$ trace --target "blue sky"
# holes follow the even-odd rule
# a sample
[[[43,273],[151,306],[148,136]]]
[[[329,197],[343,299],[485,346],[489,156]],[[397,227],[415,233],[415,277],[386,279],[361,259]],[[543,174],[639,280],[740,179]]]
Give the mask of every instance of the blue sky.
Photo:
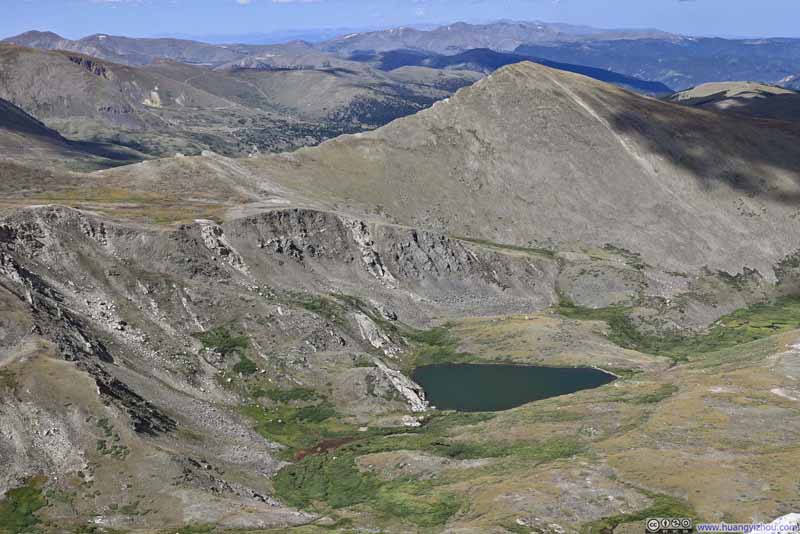
[[[3,15],[0,19],[0,36],[9,36],[31,29],[51,30],[71,38],[97,33],[145,36],[176,34],[200,35],[260,33],[286,29],[331,28],[373,28],[412,24],[447,23],[456,21],[483,22],[503,18],[575,23],[599,27],[656,28],[686,34],[700,35],[800,37],[800,0],[597,0],[0,0]]]

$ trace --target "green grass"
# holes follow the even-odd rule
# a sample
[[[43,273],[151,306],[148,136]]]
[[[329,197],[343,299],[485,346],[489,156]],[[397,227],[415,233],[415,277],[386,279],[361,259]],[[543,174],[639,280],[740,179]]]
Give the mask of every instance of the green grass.
[[[0,388],[11,390],[13,391],[17,386],[17,382],[15,374],[11,370],[7,369],[0,369]]]
[[[364,433],[341,421],[331,405],[325,401],[298,407],[297,402],[312,402],[319,398],[312,390],[298,388],[291,390],[260,390],[256,395],[269,397],[280,404],[270,409],[255,405],[244,408],[244,413],[256,421],[256,430],[265,437],[288,446],[287,459],[295,458],[294,453],[304,451],[302,459],[283,468],[273,479],[276,496],[288,505],[327,514],[338,509],[349,508],[368,511],[392,523],[401,522],[423,528],[434,528],[445,524],[463,505],[462,499],[440,488],[435,481],[421,481],[410,478],[383,480],[370,473],[358,471],[356,461],[358,457],[370,454],[403,450],[413,450],[452,459],[507,458],[527,466],[571,457],[585,451],[585,446],[574,438],[554,438],[532,443],[528,441],[504,443],[454,440],[450,437],[456,429],[478,424],[492,419],[496,415],[485,413],[434,413],[422,427],[414,429],[373,428]],[[322,441],[336,438],[350,439],[334,449],[317,454],[304,454]],[[440,333],[425,332],[422,339],[431,344],[441,341]]]
[[[324,511],[326,506],[335,509],[347,508],[363,504],[370,510],[388,518],[409,522],[421,527],[433,527],[443,525],[460,507],[462,503],[454,495],[436,492],[431,484],[410,480],[382,481],[372,474],[360,472],[355,463],[355,456],[346,450],[308,457],[281,470],[274,480],[275,493],[291,506],[307,509],[314,508]]]
[[[653,500],[653,504],[648,508],[628,514],[622,514],[606,518],[586,524],[582,528],[583,534],[603,534],[614,531],[618,526],[623,524],[644,521],[649,518],[696,518],[696,514],[687,502],[667,495],[647,493],[649,497]]]
[[[423,528],[431,528],[443,525],[460,509],[463,503],[462,498],[451,493],[432,491],[432,484],[424,482],[410,481],[396,481],[382,484],[378,490],[377,495],[371,503],[375,510],[386,516],[402,519]]]
[[[663,384],[654,392],[637,397],[629,401],[634,404],[656,404],[670,397],[678,392],[679,388],[672,384]]]
[[[42,493],[43,479],[37,477],[29,480],[24,486],[15,489],[9,490],[0,504],[0,532],[11,534],[22,534],[28,532],[40,522],[35,513],[46,505],[46,500]]]
[[[494,419],[497,414],[486,412],[433,412],[420,431],[431,434],[444,435],[454,428],[474,425]]]
[[[570,458],[585,452],[587,450],[586,446],[575,438],[571,437],[554,437],[535,444],[524,443],[512,445],[507,453],[508,455],[525,461],[525,465],[548,463],[554,461],[565,458]]]
[[[350,331],[350,324],[347,317],[348,309],[344,306],[333,296],[315,295],[297,292],[287,292],[275,297],[276,302],[303,309],[337,325],[346,331]]]
[[[356,432],[354,427],[344,424],[339,421],[335,410],[330,403],[325,401],[314,405],[299,407],[281,405],[271,408],[264,408],[258,405],[252,405],[242,408],[243,414],[256,421],[255,430],[266,439],[280,443],[288,447],[290,453],[310,448],[323,440],[348,436]]]
[[[204,347],[218,352],[224,356],[237,352],[245,351],[249,346],[249,339],[245,336],[237,336],[232,334],[227,327],[219,327],[209,331],[195,334],[194,336],[201,341]]]
[[[573,438],[551,438],[538,443],[485,443],[453,441],[444,435],[451,427],[486,420],[487,416],[480,414],[472,414],[466,419],[456,415],[453,421],[447,421],[448,416],[439,416],[432,426],[398,435],[372,435],[323,454],[307,456],[300,461],[282,469],[274,479],[275,494],[285,502],[295,507],[325,512],[326,508],[337,509],[363,505],[367,509],[386,517],[411,523],[426,528],[444,525],[462,506],[461,499],[445,491],[439,491],[434,481],[420,481],[413,478],[400,478],[388,481],[379,479],[371,473],[359,472],[355,459],[364,455],[402,450],[415,450],[453,459],[470,459],[500,457],[513,457],[529,468],[533,465],[570,457],[585,451],[585,447]]]
[[[629,312],[630,308],[619,306],[595,309],[578,306],[568,300],[562,299],[558,306],[554,310],[559,314],[568,318],[579,320],[605,321],[610,323]]]
[[[554,258],[556,254],[555,251],[549,249],[538,247],[529,247],[498,243],[487,240],[474,238],[462,237],[455,237],[454,239],[487,247],[497,249],[524,253],[537,256],[541,256],[549,258]]]
[[[259,398],[266,397],[276,402],[285,403],[296,401],[311,401],[317,399],[319,396],[315,390],[307,388],[298,388],[284,389],[274,388],[266,389],[258,388],[251,393],[254,398]]]
[[[396,436],[383,437],[379,436],[370,440],[360,441],[347,446],[347,450],[361,455],[402,450],[418,450],[446,458],[464,460],[469,459],[492,458],[506,456],[513,452],[512,447],[503,444],[454,441],[446,437],[430,432],[419,432]]]
[[[446,325],[428,330],[410,330],[405,333],[405,338],[414,346],[413,361],[413,366],[421,366],[448,363],[464,363],[476,360],[475,356],[459,351],[457,339],[451,333]]]
[[[300,508],[308,508],[317,502],[324,502],[334,509],[352,506],[371,500],[380,484],[376,477],[360,473],[355,465],[353,456],[344,454],[321,454],[323,455],[310,456],[295,464],[282,469],[274,479],[275,492],[289,505]]]
[[[692,356],[705,354],[766,338],[773,335],[800,328],[800,297],[783,297],[767,303],[758,304],[739,310],[723,317],[713,324],[706,334],[685,336],[677,335],[658,336],[641,333],[628,315],[630,308],[613,307],[596,310],[578,307],[570,303],[561,303],[555,311],[566,317],[582,320],[598,320],[607,322],[609,327],[608,339],[619,346],[645,353],[669,357],[676,361],[688,361]]]
[[[251,360],[245,356],[240,356],[239,360],[233,367],[233,371],[241,374],[245,376],[250,376],[254,374],[258,371],[257,365]]]

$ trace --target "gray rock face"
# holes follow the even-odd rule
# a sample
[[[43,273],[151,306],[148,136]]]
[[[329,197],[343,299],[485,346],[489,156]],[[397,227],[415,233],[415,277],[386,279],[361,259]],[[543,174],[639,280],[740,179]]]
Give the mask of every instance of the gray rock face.
[[[355,313],[354,318],[359,328],[362,338],[367,341],[375,348],[381,350],[387,357],[395,357],[401,350],[385,333],[381,332],[377,325],[367,316],[362,313]]]
[[[379,300],[405,310],[442,306],[465,311],[483,309],[489,314],[496,309],[543,309],[554,303],[555,263],[542,258],[510,256],[433,233],[374,223],[315,210],[288,209],[274,210],[228,223],[222,226],[229,242],[238,250],[256,277],[269,276],[271,283],[289,287],[363,294],[368,287],[371,296],[379,296]]]
[[[393,386],[407,402],[413,412],[424,412],[428,410],[429,405],[425,398],[423,388],[398,371],[391,369],[379,360],[375,360],[376,365],[381,372],[386,376]]]

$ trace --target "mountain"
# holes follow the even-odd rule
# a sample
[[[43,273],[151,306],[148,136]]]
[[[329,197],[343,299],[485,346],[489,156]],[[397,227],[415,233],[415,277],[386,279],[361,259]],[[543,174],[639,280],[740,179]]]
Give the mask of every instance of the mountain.
[[[398,76],[380,71],[363,64],[324,56],[303,44],[299,44],[294,48],[300,52],[293,54],[279,53],[253,56],[233,64],[224,65],[210,72],[200,71],[195,67],[168,62],[161,62],[148,66],[146,70],[192,86],[243,106],[285,116],[310,126],[307,135],[317,139],[334,137],[341,133],[352,133],[381,126],[398,117],[413,113],[449,96],[456,90],[472,83],[480,78],[480,74],[455,70],[442,73],[426,68]],[[315,125],[318,131],[311,131],[311,125]]]
[[[9,102],[0,98],[0,128],[5,132],[12,134],[20,134],[34,137],[49,141],[55,145],[59,145],[66,144],[66,140],[57,132],[48,128],[42,123]]]
[[[73,41],[68,40],[53,32],[45,31],[37,31],[29,31],[19,35],[4,39],[3,42],[14,44],[31,48],[47,49],[51,50],[56,49],[61,49],[70,45]]]
[[[165,60],[199,66],[229,68],[242,61],[244,67],[253,67],[260,63],[277,68],[301,68],[318,67],[325,63],[342,62],[334,55],[326,53],[299,39],[294,39],[284,43],[268,44],[232,44],[207,43],[193,40],[170,38],[135,38],[102,34],[96,34],[76,40],[69,40],[51,32],[30,31],[19,35],[4,39],[4,43],[39,49],[71,51],[127,66],[142,66]]]
[[[397,222],[514,245],[579,242],[602,246],[608,244],[641,254],[645,262],[679,270],[713,269],[736,273],[751,267],[770,279],[774,265],[800,247],[793,235],[793,204],[800,192],[798,128],[789,124],[762,124],[640,97],[591,79],[527,62],[505,68],[428,110],[394,122],[374,133],[337,138],[316,148],[260,160],[267,175],[287,185],[292,183],[322,195],[350,199],[349,203],[367,210],[378,205]]]
[[[380,126],[397,117],[418,111],[478,78],[475,74],[455,72],[436,78],[424,74],[398,79],[359,63],[345,62],[338,68],[321,64],[316,69],[305,60],[317,62],[319,53],[299,44],[296,49],[311,53],[309,57],[295,54],[285,61],[273,54],[249,69],[241,65],[217,71],[187,64],[161,60],[143,67],[116,64],[74,52],[40,50],[11,45],[0,45],[0,68],[8,75],[0,79],[0,95],[71,139],[122,145],[157,156],[179,153],[194,154],[207,150],[228,154],[249,154],[255,150],[278,151],[316,143],[343,133],[351,133]],[[262,61],[273,61],[271,66],[262,65]]]
[[[253,45],[266,45],[279,44],[299,40],[310,42],[318,42],[335,38],[339,36],[356,32],[369,30],[353,28],[310,28],[308,29],[292,29],[250,33],[193,35],[179,34],[165,35],[164,37],[183,39],[223,45],[233,43]]]
[[[0,48],[0,65],[6,75],[0,82],[0,95],[68,137],[82,140],[123,144],[158,154],[200,150],[213,143],[212,136],[206,129],[192,132],[190,126],[182,126],[183,116],[197,124],[209,118],[211,110],[231,109],[230,114],[245,113],[226,100],[165,77],[128,66],[111,63],[74,52],[38,50],[3,44]],[[190,110],[196,114],[190,117],[181,114]],[[176,129],[184,133],[176,136]]]
[[[669,97],[670,101],[685,105],[706,109],[742,114],[763,118],[792,121],[800,120],[800,93],[781,87],[757,83],[732,82],[704,84],[688,90],[677,93]]]
[[[410,50],[396,50],[375,54],[358,54],[351,59],[366,61],[380,69],[389,71],[408,66],[423,66],[438,69],[455,69],[478,72],[488,74],[504,66],[525,61],[532,61],[556,69],[580,74],[638,92],[654,95],[663,95],[671,92],[670,88],[661,83],[643,80],[602,69],[562,63],[510,53],[499,52],[488,49],[473,49],[458,54],[448,55],[428,53]]]
[[[715,38],[682,38],[678,39],[657,39],[601,40],[579,43],[561,43],[555,46],[532,43],[522,45],[515,49],[516,53],[557,61],[606,69],[627,75],[660,82],[680,90],[711,82],[751,80],[780,85],[782,80],[800,69],[800,39],[773,39],[739,40]]]
[[[217,66],[218,70],[226,70],[247,68],[252,69],[272,69],[277,70],[300,69],[341,68],[354,68],[354,63],[321,51],[304,41],[292,41],[284,44],[268,45],[243,48],[248,51],[248,55],[234,61]]]
[[[367,133],[346,136],[291,153],[234,159],[217,154],[167,157],[93,172],[30,175],[22,188],[13,172],[0,179],[0,522],[16,531],[297,532],[640,532],[646,516],[673,515],[740,523],[786,516],[797,497],[799,410],[800,307],[798,128],[796,124],[701,110],[634,94],[590,78],[523,61],[500,69],[445,101]],[[521,365],[608,371],[607,384],[494,412],[454,412],[432,408],[413,370],[431,365],[467,363],[485,372]],[[63,143],[57,135],[8,107],[10,130]],[[229,82],[228,73],[204,70],[211,88]],[[197,67],[166,63],[152,67],[186,74]],[[403,66],[402,72],[440,76],[443,71]]]
[[[380,31],[350,34],[317,44],[322,49],[345,57],[358,52],[382,52],[401,49],[417,50],[445,54],[454,54],[477,48],[487,48],[499,51],[513,51],[521,45],[535,43],[556,43],[583,42],[601,39],[609,40],[620,39],[649,39],[654,38],[667,39],[674,38],[672,35],[655,30],[603,30],[579,26],[538,22],[499,21],[494,23],[478,25],[463,23],[457,23],[428,30],[422,30],[406,27]]]
[[[221,45],[215,45],[187,40],[163,38],[158,39],[142,38],[133,38],[100,34],[91,35],[77,40],[68,40],[50,32],[31,31],[12,37],[4,39],[5,43],[34,48],[70,51],[125,65],[146,65],[157,59],[168,59],[192,64],[215,65],[235,61],[247,54]]]
[[[98,144],[74,142],[66,139],[56,131],[47,127],[41,122],[6,100],[0,98],[0,161],[6,173],[11,165],[19,175],[13,177],[13,181],[17,188],[24,189],[20,164],[38,168],[84,170],[135,162],[144,157],[134,151]]]

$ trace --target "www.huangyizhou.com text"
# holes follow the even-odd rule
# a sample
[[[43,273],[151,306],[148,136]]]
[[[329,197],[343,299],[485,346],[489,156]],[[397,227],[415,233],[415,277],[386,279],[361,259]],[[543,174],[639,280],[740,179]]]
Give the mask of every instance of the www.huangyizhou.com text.
[[[759,523],[702,523],[694,525],[698,533],[706,532],[711,533],[743,533],[747,534],[758,533],[792,534],[793,533],[800,534],[800,524],[796,523],[791,524]]]

